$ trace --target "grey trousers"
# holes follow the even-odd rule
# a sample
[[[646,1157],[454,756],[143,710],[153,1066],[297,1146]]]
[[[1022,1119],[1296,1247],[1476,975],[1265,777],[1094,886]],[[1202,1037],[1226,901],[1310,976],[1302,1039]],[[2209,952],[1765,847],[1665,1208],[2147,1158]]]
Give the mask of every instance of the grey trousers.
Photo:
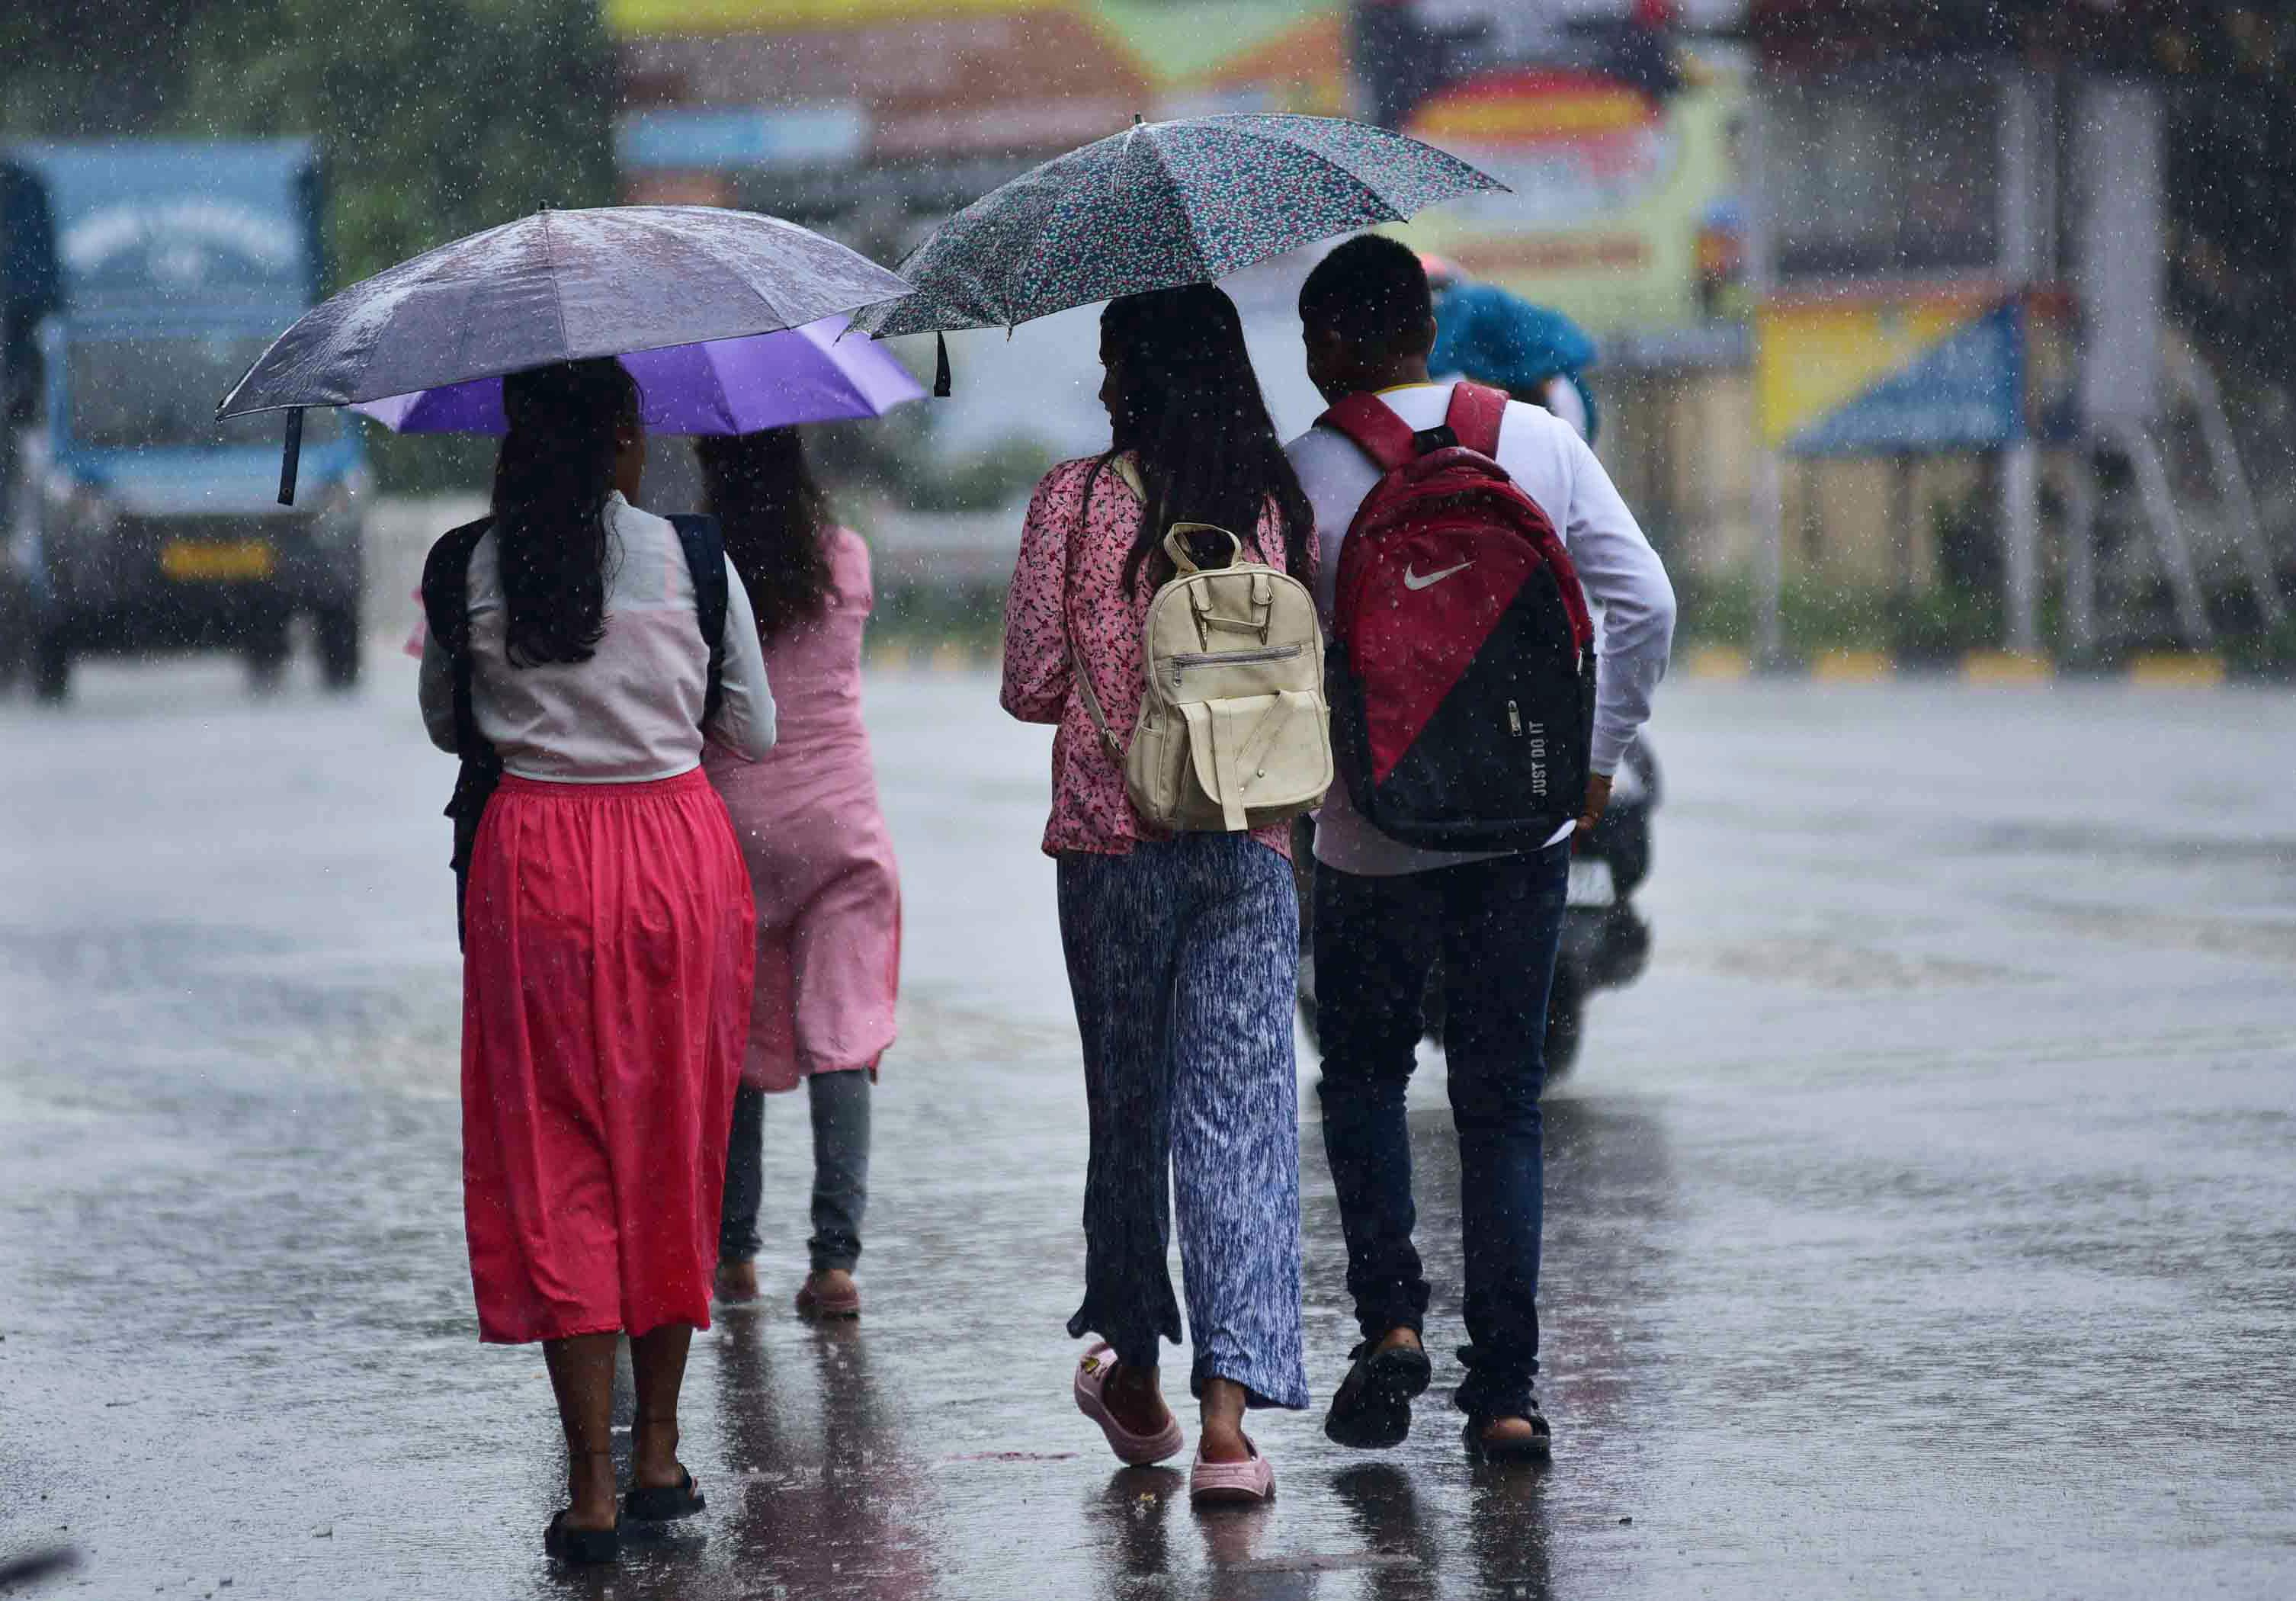
[[[807,1083],[812,1127],[815,1173],[808,1249],[813,1270],[852,1269],[862,1250],[861,1230],[867,1203],[872,1085],[866,1070],[846,1070],[809,1075]],[[766,1092],[745,1086],[736,1091],[721,1217],[719,1260],[744,1262],[754,1259],[761,1246],[758,1220],[762,1195],[762,1137]]]

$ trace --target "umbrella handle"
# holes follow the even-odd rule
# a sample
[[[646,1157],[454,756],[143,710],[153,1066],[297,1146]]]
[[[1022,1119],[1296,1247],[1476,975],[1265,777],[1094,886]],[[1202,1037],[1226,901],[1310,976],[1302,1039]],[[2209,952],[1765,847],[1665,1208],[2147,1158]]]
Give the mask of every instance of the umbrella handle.
[[[287,412],[283,453],[280,484],[277,499],[282,506],[292,506],[299,470],[305,409],[296,406]]]

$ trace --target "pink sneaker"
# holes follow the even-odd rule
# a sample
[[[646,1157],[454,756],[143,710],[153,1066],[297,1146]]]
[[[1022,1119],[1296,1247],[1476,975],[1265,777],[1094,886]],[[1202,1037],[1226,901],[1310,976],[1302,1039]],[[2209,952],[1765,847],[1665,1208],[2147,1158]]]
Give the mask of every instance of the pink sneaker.
[[[1117,1366],[1111,1348],[1104,1342],[1094,1344],[1078,1364],[1072,1392],[1078,1409],[1101,1426],[1117,1458],[1130,1466],[1145,1466],[1165,1460],[1183,1449],[1184,1439],[1177,1417],[1168,1415],[1167,1426],[1153,1435],[1135,1434],[1125,1428],[1110,1411],[1102,1395],[1105,1380]]]
[[[1271,1466],[1257,1449],[1256,1444],[1247,1440],[1250,1456],[1240,1462],[1207,1462],[1199,1449],[1192,1470],[1190,1486],[1191,1499],[1197,1505],[1255,1504],[1271,1499],[1275,1492],[1275,1475]]]

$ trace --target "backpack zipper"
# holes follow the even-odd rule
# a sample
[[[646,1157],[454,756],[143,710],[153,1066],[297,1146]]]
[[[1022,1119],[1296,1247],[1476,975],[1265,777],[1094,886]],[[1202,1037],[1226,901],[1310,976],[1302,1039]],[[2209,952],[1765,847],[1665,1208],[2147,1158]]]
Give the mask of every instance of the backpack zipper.
[[[1514,735],[1520,737],[1522,732],[1522,724],[1517,702],[1511,700],[1506,702],[1507,718],[1511,733]]]
[[[1172,680],[1177,690],[1185,671],[1193,668],[1253,663],[1293,658],[1302,653],[1304,647],[1300,643],[1217,653],[1175,653],[1169,658]]]

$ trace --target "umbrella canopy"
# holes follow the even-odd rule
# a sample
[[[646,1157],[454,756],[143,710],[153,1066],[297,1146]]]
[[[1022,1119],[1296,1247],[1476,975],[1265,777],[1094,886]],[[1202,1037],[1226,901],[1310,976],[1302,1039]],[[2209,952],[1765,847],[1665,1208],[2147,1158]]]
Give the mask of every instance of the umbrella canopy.
[[[789,424],[873,417],[924,392],[902,364],[882,347],[861,337],[840,340],[849,321],[840,315],[778,333],[628,353],[619,358],[642,388],[644,424],[651,431],[675,434],[740,434]],[[358,404],[352,408],[401,433],[505,433],[501,379],[486,378]]]
[[[906,293],[906,281],[833,241],[780,218],[710,207],[622,207],[541,212],[437,248],[343,291],[311,310],[276,340],[217,407],[221,418],[265,410],[373,401],[547,364],[781,331]]]
[[[1365,122],[1299,115],[1242,113],[1141,124],[1057,158],[992,191],[945,224],[902,264],[914,293],[857,316],[856,325],[878,336],[1013,324],[1072,307],[1140,291],[1213,281],[1302,244],[1400,218],[1465,193],[1505,188],[1494,178],[1431,146]]]

